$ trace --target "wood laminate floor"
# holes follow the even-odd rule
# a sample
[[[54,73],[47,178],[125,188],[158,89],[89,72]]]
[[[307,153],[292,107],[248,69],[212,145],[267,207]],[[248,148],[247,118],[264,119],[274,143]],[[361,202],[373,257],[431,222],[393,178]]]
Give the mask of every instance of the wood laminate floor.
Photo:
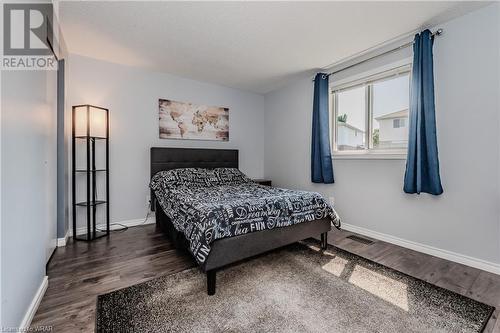
[[[43,326],[53,326],[53,332],[93,332],[95,324],[95,308],[97,295],[139,283],[162,275],[174,273],[195,266],[194,261],[187,255],[175,250],[153,224],[130,228],[123,232],[113,232],[109,239],[103,238],[91,243],[69,241],[67,245],[56,250],[48,266],[49,285],[38,310],[32,322],[32,327]],[[376,240],[371,244],[362,244],[346,237],[354,233],[344,231],[332,231],[329,237],[329,242],[343,249],[415,277],[496,307],[495,311],[484,332],[500,332],[500,321],[496,319],[500,313],[500,276]]]

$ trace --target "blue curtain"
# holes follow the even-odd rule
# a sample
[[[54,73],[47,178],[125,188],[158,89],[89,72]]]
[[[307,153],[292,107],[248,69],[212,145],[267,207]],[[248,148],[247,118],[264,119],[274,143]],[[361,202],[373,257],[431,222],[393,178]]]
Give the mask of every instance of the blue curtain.
[[[329,122],[328,93],[328,75],[324,73],[319,73],[315,76],[314,85],[313,116],[312,129],[311,171],[311,180],[315,183],[326,183],[324,184],[334,183],[334,179],[330,146]]]
[[[433,36],[429,30],[426,30],[415,36],[413,47],[414,57],[410,93],[409,134],[408,151],[405,176],[404,181],[404,192],[409,193],[419,193],[423,192],[435,195],[441,195],[443,191],[440,178],[436,132],[434,93],[433,64]]]

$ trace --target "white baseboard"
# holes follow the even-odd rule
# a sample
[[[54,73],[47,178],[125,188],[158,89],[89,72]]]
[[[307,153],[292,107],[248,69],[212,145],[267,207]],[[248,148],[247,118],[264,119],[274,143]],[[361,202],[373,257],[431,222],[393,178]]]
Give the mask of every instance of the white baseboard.
[[[70,234],[70,230],[69,227],[64,237],[60,238],[57,239],[57,243],[56,246],[58,247],[62,247],[66,245],[68,238]]]
[[[349,224],[342,223],[342,229],[360,234],[365,236],[410,249],[444,259],[455,262],[500,275],[500,264],[498,264],[480,259],[457,253],[450,251],[419,243],[407,240],[386,234],[374,231],[361,227]]]
[[[128,227],[132,227],[142,225],[152,224],[155,223],[155,217],[154,213],[150,213],[150,216],[146,219],[142,218],[116,222],[111,222],[110,230],[114,230],[124,228],[121,225]],[[77,228],[76,234],[79,235],[87,233],[87,228],[85,227],[79,227],[81,228]],[[97,227],[99,229],[105,229],[107,225],[103,224],[98,224]],[[69,235],[72,235],[72,229],[71,229],[69,230],[68,231]]]
[[[42,281],[42,282],[32,300],[28,309],[23,318],[19,327],[19,332],[27,332],[30,326],[32,320],[38,308],[48,286],[48,276],[45,276]]]

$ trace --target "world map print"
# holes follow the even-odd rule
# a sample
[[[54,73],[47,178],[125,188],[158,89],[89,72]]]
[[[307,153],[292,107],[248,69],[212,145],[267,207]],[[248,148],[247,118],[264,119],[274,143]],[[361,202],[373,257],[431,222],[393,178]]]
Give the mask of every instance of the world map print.
[[[327,218],[331,220],[333,226],[340,228],[340,218],[334,210],[319,193],[292,190],[260,185],[254,182],[237,169],[233,168],[200,169],[195,168],[185,168],[159,172],[153,177],[150,185],[161,207],[176,229],[184,234],[190,245],[189,249],[198,263],[203,266],[210,252],[211,244],[215,240],[263,230],[289,226],[314,220]]]
[[[229,108],[200,105],[195,104],[164,99],[159,99],[159,135],[160,139],[187,139],[208,140],[229,141]]]

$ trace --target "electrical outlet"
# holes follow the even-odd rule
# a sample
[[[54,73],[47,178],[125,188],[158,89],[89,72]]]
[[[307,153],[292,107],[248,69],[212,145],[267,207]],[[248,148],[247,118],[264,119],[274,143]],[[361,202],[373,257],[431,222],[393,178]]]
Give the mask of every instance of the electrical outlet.
[[[150,206],[150,202],[151,200],[149,195],[147,195],[146,198],[146,206],[149,207]]]
[[[334,206],[335,204],[335,198],[333,197],[329,197],[329,202],[331,206]]]

